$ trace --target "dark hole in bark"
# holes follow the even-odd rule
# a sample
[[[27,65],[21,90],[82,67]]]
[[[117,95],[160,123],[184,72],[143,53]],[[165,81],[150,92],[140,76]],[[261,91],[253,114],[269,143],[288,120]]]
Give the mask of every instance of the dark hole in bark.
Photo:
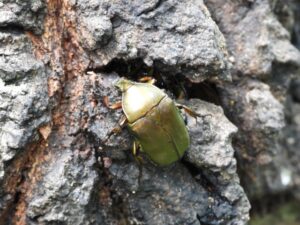
[[[292,81],[290,86],[290,90],[289,90],[291,94],[293,101],[300,103],[300,79],[296,79]]]
[[[208,102],[213,103],[217,105],[221,105],[221,103],[217,89],[215,84],[211,82],[207,81],[203,81],[205,82],[197,83],[186,83],[186,88],[188,91],[189,98],[197,98]]]
[[[24,27],[16,23],[10,23],[0,26],[0,30],[1,32],[5,32],[10,33],[15,35],[19,35],[24,33]]]
[[[152,77],[156,80],[155,85],[160,88],[165,90],[173,98],[183,98],[185,99],[196,98],[219,105],[220,105],[220,101],[216,87],[214,83],[206,81],[199,83],[193,83],[189,80],[182,74],[178,73],[177,74],[170,72],[166,71],[162,71],[162,64],[159,62],[154,62],[153,66],[148,66],[144,63],[142,59],[138,59],[126,61],[122,59],[114,59],[107,65],[101,68],[94,69],[94,72],[101,72],[108,73],[115,72],[121,76],[132,80],[137,81],[141,78],[148,76]]]
[[[295,30],[292,32],[291,39],[291,41],[293,45],[297,47],[299,49],[300,49],[300,45],[299,41],[300,37],[299,38]]]

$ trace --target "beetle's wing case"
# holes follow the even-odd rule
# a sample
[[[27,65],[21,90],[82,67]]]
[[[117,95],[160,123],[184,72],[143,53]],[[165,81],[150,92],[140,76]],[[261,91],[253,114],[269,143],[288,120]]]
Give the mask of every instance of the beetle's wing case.
[[[140,144],[143,152],[147,154],[150,159],[155,163],[162,166],[168,165],[180,159],[183,155],[185,151],[188,147],[190,143],[190,138],[186,127],[182,117],[178,109],[173,102],[169,97],[164,97],[162,101],[145,116],[133,123],[128,124],[129,128],[132,132]]]
[[[166,95],[163,91],[153,85],[144,83],[134,83],[133,85],[128,88],[124,93],[123,91],[122,102],[122,107],[125,114],[129,122],[130,123],[131,123],[142,117],[161,101]]]

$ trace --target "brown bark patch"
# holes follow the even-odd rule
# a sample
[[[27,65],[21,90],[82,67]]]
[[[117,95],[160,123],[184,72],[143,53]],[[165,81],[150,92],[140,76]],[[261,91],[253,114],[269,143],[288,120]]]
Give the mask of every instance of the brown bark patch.
[[[55,151],[61,151],[67,147],[72,149],[71,144],[76,141],[75,133],[80,129],[84,129],[87,118],[79,118],[75,115],[81,115],[82,98],[85,81],[84,74],[89,64],[88,58],[80,44],[76,29],[76,13],[69,4],[67,0],[47,0],[47,14],[44,24],[44,32],[42,36],[36,36],[28,31],[27,35],[32,41],[36,57],[41,60],[48,60],[50,68],[48,76],[48,93],[54,106],[51,111],[52,115],[52,123],[38,129],[42,137],[39,142],[32,144],[21,154],[14,160],[9,172],[9,176],[6,181],[5,190],[14,197],[13,212],[9,212],[12,216],[13,224],[21,225],[26,224],[26,214],[27,206],[34,188],[38,188],[37,182],[43,177],[43,166],[45,162],[50,160],[51,154]],[[51,136],[55,137],[55,142],[48,145],[47,140],[52,140]],[[82,154],[87,157],[89,151],[84,151]]]
[[[18,155],[16,159],[15,159],[7,172],[7,180],[5,178],[4,189],[8,195],[14,196],[11,200],[10,205],[15,209],[15,213],[13,219],[12,218],[13,224],[17,225],[26,224],[26,199],[30,197],[32,193],[33,188],[42,177],[42,165],[52,157],[47,147],[47,142],[43,140],[39,141],[39,142],[30,144],[22,153]],[[2,221],[0,219],[0,224],[5,224],[3,223],[9,219],[8,210],[1,215]],[[16,205],[12,204],[16,201]],[[12,210],[9,206],[10,210]]]

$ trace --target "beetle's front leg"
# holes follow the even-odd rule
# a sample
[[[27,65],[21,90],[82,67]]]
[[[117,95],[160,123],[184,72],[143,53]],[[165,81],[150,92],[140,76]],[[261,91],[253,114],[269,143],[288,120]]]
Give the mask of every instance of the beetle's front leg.
[[[195,112],[195,111],[188,107],[182,104],[176,103],[175,103],[178,108],[182,109],[188,114],[193,117],[197,120],[197,116],[198,117],[201,115]]]
[[[107,137],[104,142],[105,142],[114,134],[121,132],[121,131],[126,125],[128,121],[127,122],[127,118],[123,115],[120,120],[119,120],[117,124],[119,125],[118,127],[114,127],[108,134]],[[108,96],[105,96],[103,99],[103,103],[107,108],[115,110],[121,108],[122,108],[122,102],[120,101],[113,103],[115,104],[110,104],[109,101]]]
[[[151,84],[153,84],[151,85],[155,84],[156,80],[152,77],[150,76],[146,76],[141,78],[140,77],[139,82]]]
[[[114,109],[113,110],[122,108],[122,102],[120,101],[116,102],[112,104],[110,104],[108,97],[109,96],[105,96],[103,99],[103,102],[106,107],[110,109]]]

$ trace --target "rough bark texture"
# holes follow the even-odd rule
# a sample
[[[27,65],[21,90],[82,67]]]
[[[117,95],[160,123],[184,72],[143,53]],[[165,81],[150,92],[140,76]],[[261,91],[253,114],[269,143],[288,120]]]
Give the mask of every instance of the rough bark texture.
[[[253,200],[272,194],[279,195],[292,191],[295,197],[300,197],[300,77],[300,5],[299,0],[204,0],[149,0],[117,1],[105,0],[0,0],[0,224],[170,224],[239,225],[246,224],[249,219],[250,205],[248,199]],[[174,99],[183,89],[189,99],[182,102],[200,114],[197,119],[185,115],[185,119],[191,138],[191,144],[182,160],[168,167],[163,168],[153,164],[144,156],[143,164],[137,163],[130,151],[133,139],[126,129],[120,133],[107,138],[122,116],[122,110],[112,110],[107,107],[107,98],[111,103],[120,100],[121,96],[113,84],[121,75],[136,80],[146,75],[152,75],[158,80],[157,85],[162,88]]]
[[[232,74],[234,83],[218,85],[225,112],[232,122],[238,126],[239,130],[233,141],[240,167],[239,172],[244,187],[250,198],[260,198],[267,195],[288,192],[299,186],[299,166],[291,162],[299,160],[298,148],[299,132],[299,123],[297,119],[299,112],[298,100],[294,97],[299,88],[299,76],[300,54],[296,47],[299,43],[299,18],[299,1],[269,1],[241,2],[227,1],[223,2],[208,0],[207,3],[222,32],[226,38],[228,49],[233,61]],[[296,46],[292,45],[291,36]],[[232,12],[240,12],[240,16]]]

